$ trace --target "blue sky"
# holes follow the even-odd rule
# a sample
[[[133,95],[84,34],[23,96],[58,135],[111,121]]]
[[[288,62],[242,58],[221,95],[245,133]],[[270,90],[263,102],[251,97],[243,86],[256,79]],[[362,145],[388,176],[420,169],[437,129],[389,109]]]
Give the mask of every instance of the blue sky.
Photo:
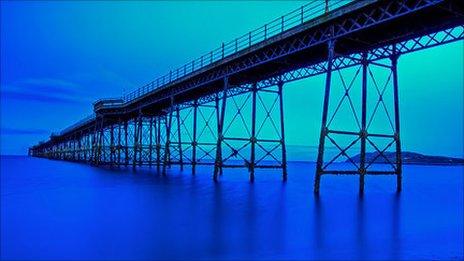
[[[92,109],[91,102],[99,98],[119,96],[124,92],[135,88],[219,46],[222,41],[228,41],[277,17],[300,6],[305,2],[275,1],[237,2],[230,1],[186,2],[115,2],[111,1],[93,2],[82,1],[62,2],[2,2],[1,8],[1,154],[25,154],[28,146],[48,137],[50,132],[59,130],[90,114]],[[430,154],[463,156],[463,55],[463,41],[407,55],[400,58],[399,67],[402,137],[404,149]],[[288,84],[285,89],[285,110],[287,143],[295,145],[317,145],[320,125],[324,77],[316,77]]]

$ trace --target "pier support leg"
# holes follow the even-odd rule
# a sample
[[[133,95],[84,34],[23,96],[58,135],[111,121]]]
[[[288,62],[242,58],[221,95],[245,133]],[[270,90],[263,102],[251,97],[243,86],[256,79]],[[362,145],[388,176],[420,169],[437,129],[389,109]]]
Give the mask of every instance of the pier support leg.
[[[256,83],[253,83],[251,93],[252,91],[252,106],[251,127],[251,134],[250,145],[251,149],[250,156],[250,162],[249,166],[250,182],[254,182],[255,176],[256,154],[256,145],[257,141],[256,132],[256,107],[257,91],[258,91]]]
[[[97,141],[96,137],[97,135],[98,122],[97,120],[94,124],[94,129],[92,133],[91,134],[90,154],[90,156],[89,160],[91,164],[95,164],[96,163],[96,159]]]
[[[122,126],[121,119],[119,119],[118,122],[118,144],[117,142],[118,153],[117,166],[120,167],[121,163],[121,153],[122,145],[121,134]]]
[[[171,97],[171,100],[168,115],[166,115],[167,119],[165,120],[166,130],[166,134],[165,149],[164,153],[163,170],[163,175],[166,175],[166,168],[168,165],[170,166],[171,157],[170,152],[170,145],[171,147],[170,141],[171,131],[172,121],[174,102],[174,97]]]
[[[282,166],[282,175],[283,181],[287,181],[287,155],[286,150],[285,135],[284,120],[284,116],[283,95],[283,82],[279,82],[278,87],[279,102],[280,112],[280,122],[281,134],[281,138]]]
[[[143,132],[144,118],[141,114],[141,116],[139,120],[138,137],[138,165],[141,166],[142,166],[143,162],[143,151],[144,145]]]
[[[76,135],[77,151],[75,148],[75,160],[79,162],[81,160],[82,146],[81,142],[83,137],[82,134],[82,132],[80,132],[79,135]]]
[[[73,160],[75,161],[79,161],[80,159],[80,135],[79,135],[76,133],[73,146]]]
[[[124,159],[125,163],[125,167],[127,168],[129,164],[129,153],[128,136],[128,120],[125,120],[124,123],[124,140],[125,138],[124,147],[125,156]]]
[[[161,161],[161,145],[162,147],[161,140],[161,118],[159,115],[156,119],[156,124],[155,124],[157,127],[156,134],[157,132],[156,139],[156,160],[157,170],[159,173]]]
[[[393,53],[391,57],[392,71],[393,80],[394,102],[395,128],[395,132],[394,136],[396,148],[396,164],[397,186],[397,192],[400,192],[402,189],[402,152],[400,138],[400,129],[399,106],[398,82],[397,66],[398,56],[396,49],[396,45],[393,45]]]
[[[104,143],[104,130],[103,126],[104,122],[104,118],[102,117],[100,121],[100,126],[98,132],[97,149],[97,154],[96,165],[99,165],[102,161],[102,151]]]
[[[314,191],[316,194],[319,193],[321,175],[324,173],[322,168],[324,151],[325,142],[325,138],[327,134],[327,129],[326,127],[327,123],[329,100],[330,92],[333,61],[335,44],[334,40],[330,40],[328,43],[328,49],[327,68],[325,85],[325,89],[323,106],[322,121],[320,134],[318,154],[317,161],[315,177],[314,186]]]
[[[183,153],[182,149],[181,128],[181,123],[182,125],[180,118],[180,111],[178,106],[176,106],[176,113],[177,131],[177,136],[179,157],[180,170],[182,171],[183,169]]]
[[[134,121],[134,129],[133,134],[134,132],[133,151],[133,163],[132,165],[134,171],[136,168],[137,163],[137,159],[139,143],[139,130],[141,118],[140,112],[138,116]]]
[[[223,132],[222,134],[225,115],[227,97],[227,93],[229,85],[228,78],[226,77],[225,76],[224,80],[222,96],[222,104],[220,114],[218,118],[218,135],[217,139],[216,156],[213,178],[214,181],[217,181],[217,177],[220,171],[222,171],[222,150]],[[217,102],[218,104],[218,99]]]
[[[192,175],[194,175],[196,174],[197,154],[197,122],[198,104],[198,100],[196,100],[194,101],[193,110],[193,124],[192,129],[193,127],[192,146]]]
[[[365,182],[365,176],[370,174],[381,175],[396,175],[397,181],[397,191],[401,191],[401,169],[402,165],[400,139],[398,93],[397,58],[395,46],[389,50],[391,66],[386,62],[388,58],[381,60],[369,60],[370,54],[368,50],[353,56],[336,58],[342,62],[346,59],[357,64],[350,68],[342,69],[349,72],[357,68],[351,81],[347,82],[340,69],[337,70],[343,89],[338,104],[331,109],[331,116],[328,121],[329,94],[331,86],[332,62],[334,58],[333,42],[330,42],[326,84],[320,141],[314,188],[315,193],[319,193],[320,179],[323,174],[339,174],[359,175],[359,191],[362,196],[364,192]],[[327,139],[339,152],[335,157],[324,162],[324,144]],[[361,78],[360,88],[361,100],[353,100],[350,90],[355,86],[360,72]],[[394,122],[391,116],[391,108],[387,105],[386,101],[394,101]],[[346,121],[352,116],[356,126]],[[360,145],[360,150],[354,149],[356,144]],[[372,106],[368,106],[369,100],[374,102]],[[360,121],[358,117],[359,109],[361,113]],[[340,123],[336,126],[337,118]],[[392,160],[392,154],[396,159]],[[339,160],[345,158],[344,162]]]
[[[113,167],[115,163],[115,150],[114,133],[114,124],[111,124],[110,129],[110,166]]]
[[[367,75],[368,65],[367,54],[365,51],[362,55],[362,62],[361,60],[362,66],[362,102],[361,106],[362,108],[361,125],[360,142],[361,140],[360,163],[359,171],[360,173],[359,192],[362,194],[364,191],[364,180],[366,172],[366,140],[367,136],[366,121],[367,113],[366,109],[367,97]]]
[[[149,160],[149,167],[152,167],[152,157],[153,139],[153,124],[154,120],[153,117],[150,117],[149,130],[149,157],[148,162]]]
[[[221,116],[220,105],[221,100],[219,96],[221,94],[217,93],[215,99],[215,103],[216,121],[216,126],[217,134],[219,134],[219,128],[220,120]],[[217,146],[217,140],[219,140],[219,136],[218,135],[216,142],[216,148],[215,163],[216,165],[217,155],[217,151],[218,153]],[[223,171],[222,167],[218,167],[219,169],[219,175],[222,175]],[[221,152],[220,150],[221,156],[221,160],[222,158],[222,144],[220,144],[221,148]],[[221,142],[224,140],[223,135],[221,135]],[[223,126],[224,122],[224,120],[222,123]]]
[[[85,133],[84,136],[84,143],[83,147],[84,145],[83,152],[83,158],[84,162],[87,162],[88,160],[88,156],[90,144],[89,139],[90,135],[87,133]]]

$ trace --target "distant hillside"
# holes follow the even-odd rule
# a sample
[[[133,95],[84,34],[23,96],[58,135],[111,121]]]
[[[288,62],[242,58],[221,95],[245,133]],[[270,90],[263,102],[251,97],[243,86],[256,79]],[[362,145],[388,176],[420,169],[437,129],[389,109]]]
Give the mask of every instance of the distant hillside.
[[[456,158],[441,156],[435,156],[425,155],[417,153],[411,152],[402,152],[402,159],[404,164],[413,164],[436,165],[464,165],[464,159],[460,158]],[[396,160],[396,156],[394,152],[385,152],[384,154],[393,164]],[[378,152],[371,153],[366,153],[366,161],[371,162],[378,154]],[[384,157],[380,156],[375,160],[375,163],[387,163]],[[359,162],[360,158],[359,154],[353,157],[354,162]]]

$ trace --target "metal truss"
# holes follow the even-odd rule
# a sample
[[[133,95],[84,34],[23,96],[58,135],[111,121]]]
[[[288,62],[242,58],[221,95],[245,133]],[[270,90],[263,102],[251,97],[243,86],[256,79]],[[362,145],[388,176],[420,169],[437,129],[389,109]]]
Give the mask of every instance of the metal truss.
[[[33,156],[90,163],[99,166],[122,167],[156,166],[163,174],[173,165],[179,165],[181,170],[189,164],[194,175],[198,165],[214,165],[213,179],[217,181],[224,168],[247,168],[252,182],[255,177],[255,170],[261,168],[282,168],[283,180],[287,179],[287,169],[284,127],[282,90],[285,83],[325,73],[326,79],[324,101],[314,191],[319,193],[321,177],[326,174],[352,174],[360,176],[360,191],[363,192],[365,175],[392,174],[397,177],[397,191],[401,190],[402,167],[398,101],[397,60],[401,55],[464,39],[464,26],[418,32],[397,41],[393,40],[387,44],[363,45],[353,53],[348,53],[338,46],[338,41],[350,39],[350,34],[437,4],[443,4],[442,0],[400,0],[396,1],[381,1],[375,7],[305,32],[293,35],[288,31],[288,41],[279,42],[251,52],[243,59],[232,60],[195,76],[187,81],[177,83],[158,95],[153,95],[119,115],[99,114],[54,136],[48,141],[31,148],[29,153]],[[233,75],[269,62],[273,62],[312,47],[327,45],[328,56],[316,62],[311,62],[296,69],[279,70],[270,77],[241,84],[232,85],[229,80]],[[223,89],[186,102],[177,102],[178,95],[217,81],[223,81]],[[171,103],[160,113],[155,115],[145,114],[143,110],[158,102],[167,100]],[[329,146],[336,148],[337,152],[332,155],[325,149]],[[340,118],[344,124],[336,125]]]
[[[393,53],[394,47],[397,55],[402,55],[454,42],[464,40],[464,25],[455,27],[415,37],[410,39],[393,44],[374,48],[366,50],[368,56],[368,60],[374,63],[379,60],[389,58]],[[278,76],[269,78],[259,82],[259,86],[267,86],[274,85],[281,81],[286,83],[326,73],[327,71],[327,60],[319,63],[314,64],[284,73]],[[354,54],[344,55],[336,54],[332,63],[333,69],[338,70],[360,65],[362,60],[362,53],[352,53]]]
[[[80,150],[84,152],[82,159],[96,165],[123,166],[127,167],[132,166],[133,170],[138,166],[151,166],[155,165],[158,167],[171,164],[171,160],[167,160],[169,153],[169,143],[166,138],[167,131],[166,116],[148,116],[139,114],[136,118],[124,121],[119,119],[115,123],[113,119],[112,124],[105,124],[105,119],[101,118],[96,122],[94,132],[83,136],[83,142],[76,144],[84,144]]]
[[[395,43],[398,55],[400,55],[418,51],[462,40],[464,39],[464,24],[458,26],[449,28],[430,33],[426,33],[419,36],[411,36],[411,38]],[[291,71],[283,72],[277,76],[258,81],[258,86],[262,87],[267,86],[275,85],[280,81],[285,83],[302,79],[317,75],[323,74],[327,72],[327,60],[322,62],[305,66]],[[355,66],[360,64],[361,57],[361,53],[354,53],[347,55],[340,55],[336,57],[333,62],[334,68],[341,69]],[[366,50],[371,61],[375,61],[389,57],[392,52],[393,44],[376,47]],[[83,120],[62,132],[60,136],[66,136],[75,132],[75,130],[88,125],[93,126],[96,119],[94,115]],[[244,93],[249,88],[250,84],[243,84],[245,85],[231,86],[227,92],[229,97],[233,95],[238,95]],[[214,81],[220,77],[213,78],[209,77],[203,81],[199,81],[192,85],[186,86],[187,90],[199,86]],[[198,99],[198,104],[212,102],[218,94],[207,95]],[[180,108],[188,107],[192,106],[193,102],[187,102],[179,105]],[[159,98],[150,100],[149,103],[158,102],[166,98],[161,97]],[[175,95],[174,91],[171,95]]]
[[[194,174],[197,165],[215,165],[215,179],[224,167],[246,167],[249,171],[253,181],[255,168],[265,167],[264,162],[257,158],[251,159],[251,151],[262,148],[256,134],[260,124],[255,118],[255,136],[252,132],[253,124],[247,123],[247,137],[218,135],[220,128],[226,129],[227,120],[222,115],[222,108],[226,103],[231,108],[235,108],[235,114],[229,120],[241,122],[245,114],[237,100],[248,97],[248,117],[252,116],[249,103],[260,106],[260,95],[273,93],[281,98],[277,87],[285,83],[317,75],[328,73],[328,60],[320,63],[283,73],[279,76],[266,79],[256,83],[234,86],[227,84],[223,91],[191,101],[178,104],[172,99],[172,109],[167,109],[163,115],[137,117],[133,119],[112,121],[112,125],[105,124],[106,119],[99,116],[90,128],[70,133],[63,141],[56,141],[47,146],[32,148],[30,154],[41,157],[74,161],[87,162],[97,165],[126,166],[155,165],[164,169],[174,164],[191,165]],[[395,44],[373,48],[364,52],[347,55],[338,54],[335,44],[331,61],[331,72],[363,68],[363,63],[368,63],[367,69],[375,67],[392,70],[394,64],[386,64],[385,61],[404,54],[464,39],[464,25],[437,32],[412,38]],[[372,170],[378,157],[384,159],[385,150],[377,145],[373,139],[380,139],[372,133],[363,138],[358,130],[353,133],[355,143],[348,148],[340,148],[341,153],[336,160],[346,156],[347,152],[362,140],[366,147],[378,152],[375,162],[364,162],[364,168],[356,161],[352,170],[330,170],[326,167],[335,166],[334,161],[319,161],[318,170],[319,175],[315,184],[315,191],[318,191],[320,176],[332,172],[340,174],[361,174],[362,181],[365,174],[381,174]],[[401,162],[386,163],[391,167],[390,174],[396,173],[398,178],[398,189],[401,189]],[[329,129],[330,131],[321,136],[330,143],[337,143],[334,136],[343,134]],[[393,141],[395,135],[398,142],[389,145],[388,149],[395,148],[399,151],[399,130],[385,136]],[[274,159],[275,166],[280,165],[285,170],[284,152],[278,161]],[[274,137],[275,146],[283,136],[283,127],[280,136]],[[351,79],[344,79],[346,89],[350,88]],[[374,79],[376,73],[371,70],[365,74]],[[383,110],[385,101],[377,105]],[[285,151],[285,146],[283,141],[280,151]],[[377,83],[379,90],[383,91],[382,85]],[[264,107],[268,108],[273,103],[266,103]],[[362,77],[362,73],[358,72],[356,77]],[[343,103],[349,101],[346,96]],[[265,116],[262,120],[270,121]],[[237,147],[240,140],[243,144]],[[255,95],[256,102],[252,103]],[[272,151],[274,157],[276,151]]]
[[[218,137],[217,141],[215,165],[213,178],[216,182],[218,178],[218,174],[222,174],[223,168],[232,168],[243,167],[247,168],[250,174],[250,181],[254,181],[256,168],[282,168],[283,172],[283,180],[287,180],[287,172],[286,151],[284,133],[283,104],[282,93],[283,82],[280,82],[277,86],[271,87],[259,87],[256,83],[249,86],[240,88],[242,93],[229,96],[229,86],[228,79],[225,77],[224,86],[221,99],[220,112],[218,119]],[[263,134],[263,129],[267,124],[272,133],[267,135]],[[227,106],[233,107],[229,110],[230,115],[226,115]],[[280,150],[280,155],[275,154]],[[261,110],[257,111],[259,105]]]
[[[396,1],[386,1],[366,11],[339,21],[335,21],[329,25],[320,27],[294,38],[290,41],[286,41],[267,48],[263,48],[258,51],[251,53],[245,58],[231,63],[225,66],[219,66],[210,72],[194,77],[190,80],[182,84],[175,85],[171,87],[169,93],[157,95],[152,98],[147,99],[141,106],[147,106],[165,99],[170,96],[174,96],[184,92],[222,79],[226,77],[249,69],[290,55],[317,45],[323,44],[334,39],[340,38],[375,25],[418,11],[422,9],[442,3],[444,0],[418,0],[414,1],[402,0]],[[363,5],[361,0],[358,5]]]
[[[192,174],[196,174],[196,166],[201,165],[213,165],[215,158],[217,138],[217,125],[219,96],[215,95],[212,100],[206,99],[195,100],[176,107],[176,122],[173,139],[177,145],[175,149],[178,153],[179,165],[182,170],[184,165],[192,165]]]
[[[353,74],[352,79],[346,79],[341,72],[343,70],[334,66],[335,55],[335,41],[330,41],[328,45],[329,52],[327,66],[326,81],[321,129],[314,187],[314,192],[319,193],[320,181],[322,174],[360,174],[360,192],[364,192],[364,177],[368,174],[395,174],[397,178],[397,190],[401,191],[401,177],[402,171],[399,116],[397,66],[398,54],[394,44],[389,58],[390,64],[372,61],[367,52],[361,54],[360,64]],[[355,125],[354,129],[348,131],[346,120],[340,130],[332,125],[344,103],[348,109],[349,113],[342,116],[345,120],[351,115]],[[338,72],[342,88],[341,97],[330,114],[329,110],[329,103],[333,99],[332,95],[334,82],[332,75]],[[338,150],[337,154],[325,160],[327,141]],[[352,99],[354,88],[356,84],[360,86],[361,97],[358,106]],[[380,113],[384,113],[384,121],[378,129],[372,130],[374,120],[379,118]],[[377,72],[375,77],[373,72],[374,68],[388,71],[381,83],[378,79],[383,72]],[[385,154],[394,147],[395,157],[394,162]],[[346,158],[346,164],[335,164],[336,160],[342,157]],[[386,99],[387,90],[391,90],[391,100]],[[370,104],[372,108],[368,110],[368,98],[376,102]],[[388,101],[393,103],[393,108],[387,106]],[[340,141],[341,135],[344,141]],[[367,157],[368,152],[372,153]],[[361,81],[356,81],[358,77]]]

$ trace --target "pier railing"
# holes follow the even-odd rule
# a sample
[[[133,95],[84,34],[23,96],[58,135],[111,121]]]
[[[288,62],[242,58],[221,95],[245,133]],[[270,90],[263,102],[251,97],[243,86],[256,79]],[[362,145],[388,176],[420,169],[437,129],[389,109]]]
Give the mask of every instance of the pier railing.
[[[312,0],[307,4],[262,26],[226,43],[222,43],[221,46],[178,68],[137,89],[126,94],[123,97],[124,102],[128,103],[144,95],[173,82],[181,78],[203,69],[208,66],[227,57],[237,53],[254,45],[260,43],[308,21],[319,17],[325,14],[329,11],[346,5],[354,0],[328,0],[324,1],[318,0]]]
[[[57,134],[60,136],[61,136],[81,126],[83,126],[88,123],[94,121],[96,117],[94,112],[92,114],[79,121],[72,125],[64,129]]]
[[[308,3],[274,20],[233,40],[226,43],[222,43],[221,46],[178,68],[135,90],[125,94],[119,99],[117,103],[105,103],[104,100],[99,100],[94,103],[94,107],[97,109],[110,106],[121,106],[129,103],[143,96],[171,83],[205,68],[221,60],[269,39],[275,36],[283,33],[297,26],[320,17],[326,14],[330,11],[357,0],[313,0]],[[95,112],[80,121],[59,132],[59,136],[65,134],[94,120],[95,118]]]

